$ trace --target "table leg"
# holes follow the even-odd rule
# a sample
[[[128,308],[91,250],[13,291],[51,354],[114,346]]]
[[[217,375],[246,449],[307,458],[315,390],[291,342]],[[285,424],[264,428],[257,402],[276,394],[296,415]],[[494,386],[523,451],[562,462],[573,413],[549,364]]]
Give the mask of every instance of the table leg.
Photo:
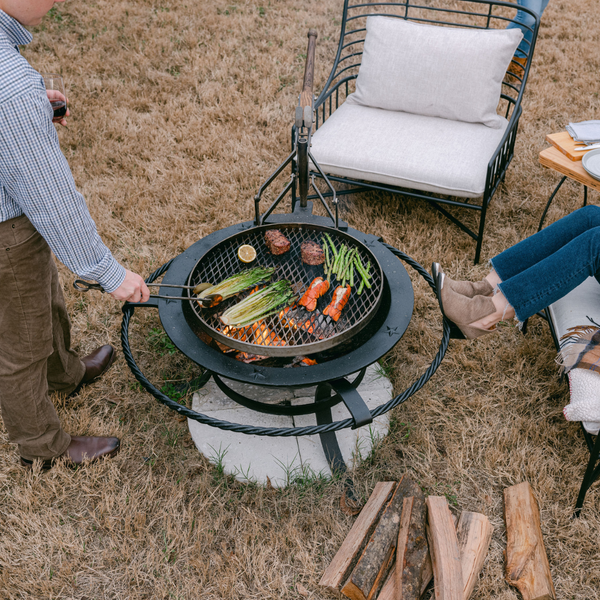
[[[541,231],[545,219],[550,206],[555,196],[564,182],[567,178],[567,176],[563,176],[563,177],[551,195],[549,199],[545,208],[539,224],[538,231]]]

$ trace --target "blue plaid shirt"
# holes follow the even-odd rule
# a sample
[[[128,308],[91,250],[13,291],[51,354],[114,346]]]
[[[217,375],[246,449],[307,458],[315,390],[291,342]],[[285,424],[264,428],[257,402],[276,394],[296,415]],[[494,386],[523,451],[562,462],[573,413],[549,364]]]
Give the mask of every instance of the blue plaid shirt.
[[[57,258],[76,274],[86,279],[98,281],[108,293],[122,285],[126,271],[114,258],[99,236],[84,199],[77,190],[68,164],[61,151],[55,127],[52,123],[53,111],[46,94],[43,79],[19,53],[18,46],[30,43],[33,36],[14,19],[0,10],[0,222],[25,214],[47,242]]]

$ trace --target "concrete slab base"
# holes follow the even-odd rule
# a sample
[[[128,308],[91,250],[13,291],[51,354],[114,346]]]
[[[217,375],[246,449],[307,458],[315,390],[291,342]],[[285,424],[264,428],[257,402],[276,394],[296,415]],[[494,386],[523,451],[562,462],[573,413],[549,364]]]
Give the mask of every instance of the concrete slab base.
[[[188,425],[193,440],[198,450],[212,462],[221,466],[225,473],[233,475],[239,480],[266,484],[268,478],[274,487],[287,486],[299,477],[331,476],[331,471],[325,457],[319,436],[285,437],[269,437],[230,432],[199,423],[188,419]],[[212,380],[193,396],[192,410],[205,415],[239,424],[267,427],[299,427],[316,425],[316,418],[314,414],[293,417],[263,414],[244,407],[229,399]],[[352,468],[369,455],[375,442],[387,434],[390,417],[386,414],[374,420],[372,424],[356,430],[347,428],[337,432],[338,443],[347,466]],[[224,379],[225,383],[239,393],[249,398],[272,403],[289,401],[293,404],[313,403],[316,387],[294,390],[287,388],[263,388]],[[371,365],[357,390],[371,410],[392,398],[392,385],[377,365]],[[331,409],[334,422],[351,417],[344,404],[340,403]]]

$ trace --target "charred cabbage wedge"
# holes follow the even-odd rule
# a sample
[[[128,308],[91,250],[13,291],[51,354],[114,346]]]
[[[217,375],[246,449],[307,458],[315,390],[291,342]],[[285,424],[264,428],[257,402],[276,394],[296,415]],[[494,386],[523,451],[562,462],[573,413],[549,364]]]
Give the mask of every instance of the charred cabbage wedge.
[[[220,317],[221,322],[226,325],[233,327],[245,327],[250,325],[261,319],[265,318],[280,311],[283,307],[291,304],[296,301],[298,297],[294,293],[290,283],[286,280],[281,280],[253,293],[243,300],[226,310]]]
[[[271,278],[276,268],[268,268],[256,267],[252,269],[238,273],[226,279],[215,285],[202,289],[205,284],[200,284],[194,288],[193,293],[201,299],[211,295],[217,295],[221,296],[223,300],[235,295],[262,282],[268,282]]]

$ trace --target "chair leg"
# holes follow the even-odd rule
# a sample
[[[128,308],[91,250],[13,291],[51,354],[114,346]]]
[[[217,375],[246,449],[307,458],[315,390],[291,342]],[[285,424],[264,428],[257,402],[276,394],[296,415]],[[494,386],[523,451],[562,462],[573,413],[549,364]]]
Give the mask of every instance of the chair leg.
[[[590,452],[590,457],[583,479],[577,500],[573,517],[579,517],[585,498],[587,492],[591,486],[600,474],[599,470],[596,466],[600,452],[600,434],[598,434],[594,444]]]
[[[480,218],[479,229],[477,239],[476,251],[475,255],[474,264],[478,264],[480,259],[481,250],[483,239],[485,224],[486,215],[487,209],[489,203],[489,199],[485,195],[482,202],[482,209]]]

